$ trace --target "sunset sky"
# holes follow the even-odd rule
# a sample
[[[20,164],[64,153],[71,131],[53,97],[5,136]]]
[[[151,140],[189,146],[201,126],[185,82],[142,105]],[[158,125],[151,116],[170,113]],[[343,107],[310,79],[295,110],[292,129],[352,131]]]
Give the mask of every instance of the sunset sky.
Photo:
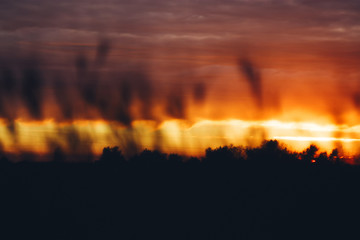
[[[359,153],[360,144],[360,2],[356,0],[241,0],[167,1],[163,0],[101,1],[63,1],[5,0],[0,2],[0,141],[4,151],[17,152],[31,151],[46,153],[59,146],[70,153],[101,152],[103,147],[116,145],[132,154],[140,148],[160,149],[166,152],[175,152],[192,155],[202,154],[205,148],[228,144],[254,146],[266,139],[278,139],[293,149],[300,150],[315,142],[327,152],[336,147],[348,154]]]

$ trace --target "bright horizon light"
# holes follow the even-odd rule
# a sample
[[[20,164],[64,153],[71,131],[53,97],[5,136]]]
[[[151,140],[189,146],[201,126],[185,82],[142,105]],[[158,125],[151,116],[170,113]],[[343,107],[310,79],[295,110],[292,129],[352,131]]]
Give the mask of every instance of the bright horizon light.
[[[324,125],[306,122],[283,122],[275,120],[261,121],[233,120],[201,120],[192,124],[187,121],[175,120],[169,120],[158,124],[152,121],[134,121],[131,128],[127,128],[120,125],[99,120],[95,121],[77,121],[73,123],[57,123],[51,120],[31,122],[16,120],[17,133],[11,134],[3,121],[0,126],[0,139],[4,151],[14,152],[21,151],[40,153],[51,152],[54,147],[60,147],[66,152],[79,154],[85,151],[90,151],[95,154],[100,154],[103,148],[109,146],[118,146],[126,153],[133,144],[139,150],[146,149],[158,149],[167,153],[178,153],[188,155],[203,155],[206,148],[211,148],[232,144],[236,146],[246,146],[255,147],[260,145],[265,140],[278,140],[291,149],[298,151],[302,150],[311,144],[317,144],[322,150],[330,152],[333,148],[340,148],[350,154],[358,153],[360,138],[360,126],[345,127],[328,124]],[[71,146],[75,144],[77,148]]]

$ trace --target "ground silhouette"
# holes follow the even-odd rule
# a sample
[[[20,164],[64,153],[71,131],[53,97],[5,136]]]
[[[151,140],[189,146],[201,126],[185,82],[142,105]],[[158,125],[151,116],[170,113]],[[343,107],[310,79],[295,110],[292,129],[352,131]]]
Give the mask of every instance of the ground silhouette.
[[[38,163],[28,161],[13,163],[3,156],[0,161],[0,185],[1,239],[197,239],[330,239],[358,239],[360,235],[358,230],[360,202],[359,190],[360,170],[359,166],[344,164],[335,149],[329,156],[325,153],[318,153],[318,148],[313,145],[299,153],[290,151],[276,141],[265,141],[260,147],[254,148],[227,146],[207,150],[203,158],[187,158],[174,154],[167,155],[158,151],[146,150],[127,160],[118,147],[105,147],[99,160],[94,162],[71,163],[62,161],[62,152],[58,151],[54,156],[54,161]]]

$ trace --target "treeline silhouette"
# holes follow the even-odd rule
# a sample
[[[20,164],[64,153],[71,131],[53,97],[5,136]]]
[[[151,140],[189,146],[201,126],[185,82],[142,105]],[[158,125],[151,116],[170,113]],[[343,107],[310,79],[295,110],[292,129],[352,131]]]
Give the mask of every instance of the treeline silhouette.
[[[314,145],[299,153],[291,152],[276,141],[265,141],[260,147],[250,148],[227,146],[207,150],[203,158],[185,158],[176,154],[165,154],[158,151],[145,150],[139,154],[127,160],[118,147],[105,147],[99,161],[83,163],[68,163],[60,161],[42,162],[26,162],[12,163],[2,156],[0,167],[0,196],[1,239],[183,239],[335,239],[359,239],[359,200],[360,166],[344,164],[336,149],[329,155],[325,153],[318,153],[318,148]]]

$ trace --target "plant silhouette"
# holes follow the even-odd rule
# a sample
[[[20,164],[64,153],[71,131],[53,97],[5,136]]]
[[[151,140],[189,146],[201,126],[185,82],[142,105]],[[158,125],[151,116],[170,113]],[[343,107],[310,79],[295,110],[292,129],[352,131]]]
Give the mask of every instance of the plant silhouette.
[[[355,217],[359,212],[359,197],[357,191],[360,180],[360,167],[353,165],[348,165],[341,161],[336,149],[329,156],[325,153],[318,153],[318,146],[312,145],[301,153],[292,152],[272,139],[255,148],[225,146],[213,149],[208,148],[204,157],[200,158],[193,157],[189,158],[174,154],[167,155],[158,151],[145,150],[130,158],[126,159],[118,147],[105,147],[99,161],[91,162],[66,162],[60,148],[54,152],[54,161],[37,163],[29,161],[13,163],[3,153],[0,162],[1,191],[2,195],[0,202],[2,224],[1,239],[21,239],[25,238],[48,239],[300,239],[321,239],[332,237],[347,239],[351,236],[360,236],[354,227],[357,223]]]

